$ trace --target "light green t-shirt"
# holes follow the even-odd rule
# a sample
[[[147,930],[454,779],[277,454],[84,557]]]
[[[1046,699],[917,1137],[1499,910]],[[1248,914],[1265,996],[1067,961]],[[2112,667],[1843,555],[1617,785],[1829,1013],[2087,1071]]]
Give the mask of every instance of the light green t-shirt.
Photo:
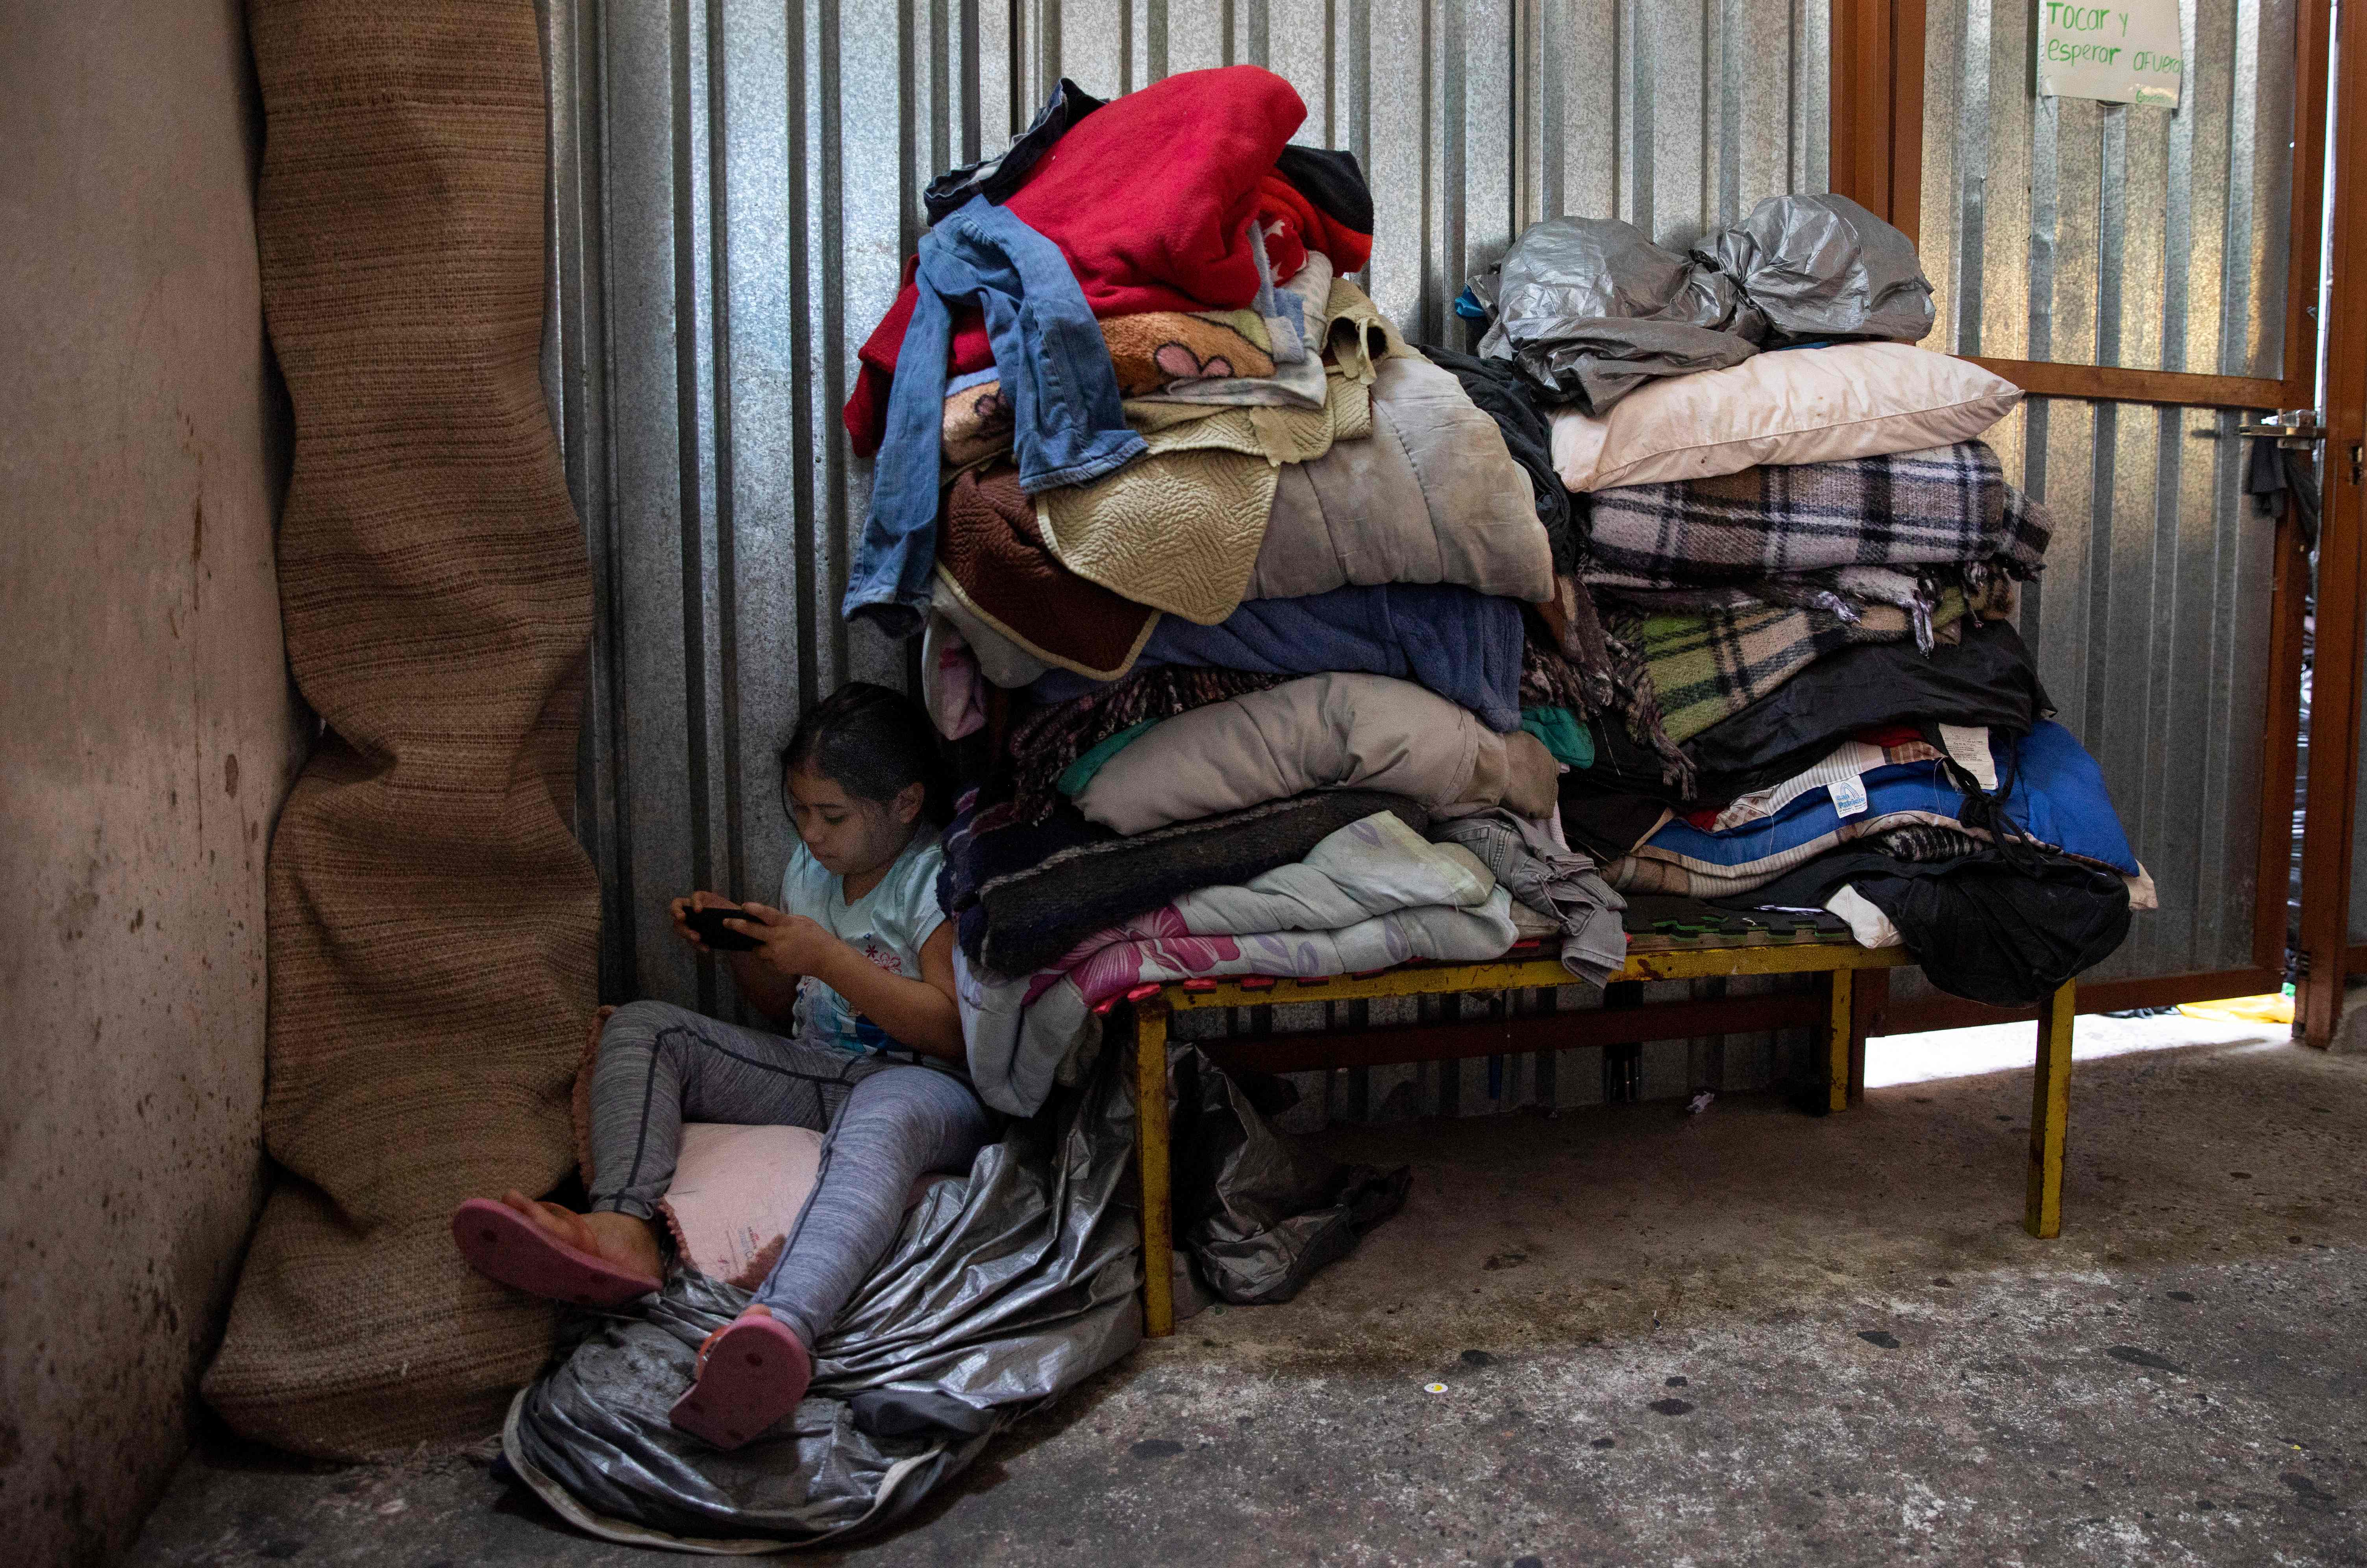
[[[866,895],[850,903],[844,898],[844,878],[825,869],[799,844],[784,872],[780,905],[784,912],[814,919],[889,973],[921,980],[920,949],[946,918],[935,890],[944,858],[935,834],[924,826],[905,847],[880,881]],[[796,1037],[810,1043],[832,1045],[855,1054],[884,1054],[906,1061],[926,1060],[889,1035],[832,988],[810,975],[801,980],[796,1011]]]

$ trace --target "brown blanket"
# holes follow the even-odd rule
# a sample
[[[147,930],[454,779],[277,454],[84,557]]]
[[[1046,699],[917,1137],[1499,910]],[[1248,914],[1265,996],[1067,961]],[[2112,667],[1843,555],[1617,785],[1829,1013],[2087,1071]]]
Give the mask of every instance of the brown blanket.
[[[549,1351],[552,1311],[466,1269],[447,1233],[450,1211],[469,1195],[546,1190],[571,1168],[568,1091],[595,998],[598,886],[571,828],[576,732],[592,608],[587,564],[538,379],[543,278],[546,103],[534,8],[513,0],[252,0],[247,12],[267,123],[258,225],[266,318],[293,404],[298,437],[278,558],[286,644],[298,684],[327,732],[281,815],[269,854],[269,1030],[265,1145],[281,1170],[243,1268],[224,1345],[203,1384],[206,1396],[241,1433],[302,1453],[351,1458],[487,1433]]]
[[[972,610],[1039,659],[1096,679],[1114,679],[1129,668],[1158,621],[1160,613],[1078,575],[1055,557],[1043,542],[1034,501],[1021,491],[1016,471],[1006,465],[964,472],[949,489],[939,529],[938,572]]]

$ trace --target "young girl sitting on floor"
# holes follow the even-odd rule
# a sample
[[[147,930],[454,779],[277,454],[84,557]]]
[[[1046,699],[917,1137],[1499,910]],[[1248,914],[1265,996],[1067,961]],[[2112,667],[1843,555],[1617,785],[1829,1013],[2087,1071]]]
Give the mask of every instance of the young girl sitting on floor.
[[[750,918],[725,923],[762,942],[754,950],[725,952],[742,996],[785,1033],[744,1028],[647,1000],[619,1008],[603,1030],[591,1087],[592,1203],[583,1215],[511,1189],[500,1201],[471,1199],[454,1215],[455,1239],[471,1267],[503,1284],[579,1304],[622,1305],[660,1289],[664,1263],[658,1204],[672,1180],[685,1120],[827,1130],[817,1184],[751,1306],[703,1346],[694,1384],[672,1409],[673,1424],[724,1449],[755,1439],[796,1408],[810,1381],[813,1346],[894,1240],[911,1187],[924,1173],[965,1173],[991,1133],[990,1117],[968,1085],[952,971],[953,929],[935,898],[948,786],[932,728],[919,706],[886,687],[859,683],[844,687],[803,717],[783,755],[784,788],[800,842],[783,877],[780,909],[744,903]],[[676,934],[705,951],[688,914],[730,902],[704,892],[672,902]]]

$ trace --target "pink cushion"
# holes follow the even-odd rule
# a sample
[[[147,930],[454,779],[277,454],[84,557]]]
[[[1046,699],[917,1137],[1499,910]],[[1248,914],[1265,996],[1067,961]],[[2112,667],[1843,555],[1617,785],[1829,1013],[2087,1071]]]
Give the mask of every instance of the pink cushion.
[[[769,1272],[817,1180],[822,1135],[801,1127],[685,1124],[675,1177],[661,1206],[678,1244],[683,1265],[745,1290],[754,1290]]]
[[[822,1134],[803,1128],[685,1123],[674,1181],[659,1206],[677,1243],[683,1266],[753,1291],[770,1271],[818,1179]],[[936,1182],[950,1178],[924,1172],[907,1193],[905,1208],[917,1204]]]

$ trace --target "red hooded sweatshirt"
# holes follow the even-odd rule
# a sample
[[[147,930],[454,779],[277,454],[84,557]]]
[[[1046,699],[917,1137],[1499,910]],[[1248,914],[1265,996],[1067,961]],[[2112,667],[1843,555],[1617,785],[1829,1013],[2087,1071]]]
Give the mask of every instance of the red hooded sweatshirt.
[[[1273,172],[1275,160],[1305,118],[1304,103],[1286,80],[1258,66],[1242,65],[1184,73],[1112,101],[1071,128],[1043,157],[1006,206],[1064,253],[1094,314],[1104,317],[1150,311],[1239,309],[1254,301],[1260,280],[1246,228],[1269,205],[1267,258],[1278,279],[1302,267],[1312,221],[1335,229]],[[889,386],[916,298],[908,261],[905,284],[890,310],[858,352],[862,369],[843,415],[858,453],[873,454],[884,431]],[[961,375],[993,363],[982,320],[974,309],[957,312],[951,369]],[[1362,263],[1333,257],[1343,271]]]

